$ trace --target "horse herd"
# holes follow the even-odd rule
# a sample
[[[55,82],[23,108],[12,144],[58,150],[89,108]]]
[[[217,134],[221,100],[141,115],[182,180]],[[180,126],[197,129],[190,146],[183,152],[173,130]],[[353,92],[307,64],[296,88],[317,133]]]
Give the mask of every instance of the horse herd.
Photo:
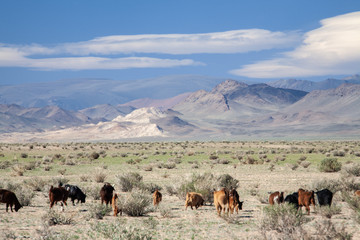
[[[315,206],[315,196],[316,194],[318,204],[321,206],[331,206],[332,202],[333,194],[330,190],[326,189],[314,192],[315,191],[308,191],[300,188],[298,191],[284,197],[284,192],[280,192],[278,191],[270,193],[268,201],[270,205],[279,204],[286,202],[301,210],[304,206],[308,214],[310,214],[310,205]],[[86,196],[78,186],[66,184],[64,187],[60,183],[58,187],[51,186],[49,190],[50,210],[57,202],[61,202],[62,211],[64,211],[64,205],[67,205],[67,199],[70,198],[74,206],[75,205],[75,201],[85,203]],[[214,205],[219,215],[221,215],[221,212],[234,213],[234,209],[238,213],[242,208],[243,203],[240,199],[238,192],[234,189],[223,188],[218,191],[213,191]],[[115,217],[119,214],[122,215],[122,209],[119,208],[117,204],[118,196],[114,191],[114,186],[106,182],[100,190],[101,204],[111,204]],[[0,189],[0,202],[6,204],[6,212],[8,212],[9,205],[12,213],[13,211],[13,206],[16,213],[22,206],[13,192],[5,189]],[[202,194],[195,192],[187,192],[185,203],[185,210],[189,207],[197,209],[205,204]],[[162,195],[157,188],[152,195],[154,206],[158,206],[162,199]],[[356,190],[354,195],[360,197],[360,190]]]

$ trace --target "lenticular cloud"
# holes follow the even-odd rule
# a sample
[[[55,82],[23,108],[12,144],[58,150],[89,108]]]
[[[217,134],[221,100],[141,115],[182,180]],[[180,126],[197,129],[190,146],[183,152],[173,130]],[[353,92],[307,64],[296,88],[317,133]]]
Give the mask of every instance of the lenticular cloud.
[[[301,45],[292,51],[284,53],[282,58],[277,58],[272,60],[262,61],[244,66],[240,69],[232,70],[231,73],[236,75],[257,78],[276,78],[289,77],[312,76],[316,76],[332,74],[337,75],[358,73],[360,64],[360,12],[356,12],[325,19],[320,22],[322,26],[305,34],[304,39]]]
[[[261,29],[251,29],[247,30],[238,30],[222,32],[197,34],[163,34],[141,35],[123,35],[103,37],[84,42],[65,44],[59,48],[68,53],[79,55],[100,54],[145,53],[178,54],[218,53],[240,53],[293,46],[299,42],[299,33],[295,32],[283,33],[285,32],[273,32]]]

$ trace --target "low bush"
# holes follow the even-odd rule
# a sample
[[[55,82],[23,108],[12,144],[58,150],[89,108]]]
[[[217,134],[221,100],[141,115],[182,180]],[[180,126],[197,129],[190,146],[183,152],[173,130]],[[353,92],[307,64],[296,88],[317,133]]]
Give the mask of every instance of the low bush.
[[[346,173],[351,176],[359,177],[360,175],[360,164],[353,164],[349,166],[345,166],[344,169],[345,173]]]
[[[100,156],[100,154],[96,152],[92,152],[89,156],[89,157],[91,160],[95,160],[99,158]]]
[[[139,190],[135,191],[132,191],[124,200],[120,202],[120,209],[126,214],[130,216],[142,216],[149,212],[153,211],[150,207],[152,201],[151,197],[147,192]]]
[[[11,162],[6,160],[7,161],[1,161],[0,164],[0,169],[6,169],[10,167],[11,166]]]
[[[91,225],[92,230],[87,232],[89,239],[107,239],[128,240],[149,240],[153,239],[153,233],[147,229],[136,227],[132,225],[126,225],[123,220],[119,220],[111,223],[96,222]]]
[[[274,233],[276,239],[303,239],[300,237],[304,237],[305,232],[303,229],[303,224],[306,223],[306,219],[302,212],[297,210],[293,205],[285,203],[286,204],[268,206],[264,207],[262,212],[263,214],[260,224],[260,228],[261,232],[265,239],[271,238],[268,234]]]
[[[299,164],[304,168],[307,168],[312,164],[308,161],[303,161]]]
[[[339,162],[338,162],[337,158],[326,158],[322,160],[320,164],[319,169],[322,172],[337,172],[341,170],[342,164]]]
[[[63,186],[69,182],[70,180],[66,178],[62,177],[55,177],[50,181],[54,184],[51,184],[56,187],[60,185],[61,186]]]
[[[223,174],[218,177],[218,187],[220,188],[224,187],[228,189],[234,189],[238,188],[239,184],[239,180],[236,179],[231,176],[232,175],[227,174]]]
[[[101,172],[97,172],[96,174],[95,172],[94,178],[95,182],[99,183],[103,183],[105,180],[107,175],[105,173]]]
[[[134,187],[139,186],[140,182],[141,184],[142,182],[143,177],[138,173],[134,172],[130,172],[121,175],[117,175],[115,176],[117,179],[122,191],[127,192],[131,192]]]
[[[89,217],[92,218],[98,219],[102,219],[112,211],[112,208],[108,206],[100,204],[94,204],[90,206],[89,211]]]
[[[19,164],[12,166],[12,169],[14,173],[14,175],[19,176],[23,176],[25,171],[25,170],[24,166],[18,165]]]
[[[95,200],[99,200],[100,198],[100,192],[101,186],[96,186],[94,187],[85,187],[84,190],[86,194],[87,195],[91,197]]]
[[[37,162],[32,161],[27,163],[24,165],[25,170],[31,170],[35,169],[37,164],[35,163]]]
[[[341,212],[341,207],[337,206],[333,204],[334,205],[329,206],[325,206],[317,207],[317,212],[321,213],[319,214],[327,218],[331,218],[334,215],[340,214]]]
[[[20,187],[22,188],[18,188],[15,192],[16,196],[17,196],[18,200],[22,206],[30,206],[35,195],[34,191],[31,190],[31,189],[24,187]]]
[[[331,191],[334,195],[337,191],[341,190],[341,183],[339,180],[335,180],[329,179],[331,180],[325,179],[323,180],[317,181],[312,183],[312,189],[314,189],[318,191],[323,189],[327,189]]]
[[[43,191],[45,186],[47,183],[48,182],[38,177],[33,177],[24,181],[24,184],[28,186],[28,187],[34,191]]]
[[[50,226],[57,225],[69,225],[74,223],[74,220],[70,217],[68,217],[64,214],[58,213],[52,210],[51,210],[42,216],[42,220],[47,224]]]
[[[329,220],[319,220],[321,221],[317,221],[315,226],[316,232],[314,235],[315,236],[311,239],[334,239],[351,240],[352,238],[352,234],[350,234],[345,230],[345,226],[340,227],[336,228],[333,223]]]

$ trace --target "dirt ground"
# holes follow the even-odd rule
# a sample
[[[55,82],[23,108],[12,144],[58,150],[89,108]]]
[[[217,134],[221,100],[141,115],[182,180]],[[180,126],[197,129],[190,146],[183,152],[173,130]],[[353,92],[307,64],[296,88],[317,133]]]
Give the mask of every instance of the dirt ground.
[[[131,217],[126,215],[114,217],[111,213],[100,220],[89,217],[90,208],[95,204],[99,204],[101,200],[96,200],[87,193],[86,203],[72,206],[70,200],[62,213],[59,204],[52,210],[72,220],[72,224],[47,226],[44,216],[49,212],[48,190],[52,178],[56,177],[68,179],[70,184],[76,185],[83,189],[99,188],[104,184],[93,181],[93,176],[103,164],[101,160],[93,165],[82,168],[78,166],[64,166],[68,169],[63,177],[54,171],[49,173],[42,170],[26,173],[22,176],[13,176],[10,170],[0,170],[0,181],[19,183],[30,178],[36,177],[46,180],[46,184],[41,192],[37,190],[30,206],[25,206],[17,212],[5,212],[5,204],[0,204],[0,238],[7,239],[105,239],[115,235],[99,233],[99,227],[105,225],[114,227],[107,231],[117,231],[134,228],[155,239],[265,239],[260,227],[263,216],[263,208],[269,205],[260,199],[267,199],[269,192],[278,191],[284,191],[286,196],[300,188],[311,189],[315,183],[325,179],[332,180],[342,178],[342,172],[330,173],[319,172],[317,165],[313,164],[307,168],[299,167],[294,170],[287,164],[276,164],[270,168],[269,164],[259,164],[255,165],[235,163],[225,164],[210,164],[206,161],[199,160],[195,169],[192,164],[184,162],[177,164],[175,168],[167,169],[155,167],[156,161],[149,160],[145,163],[135,164],[122,163],[118,164],[106,163],[106,167],[101,170],[107,174],[106,182],[115,183],[115,192],[119,194],[121,202],[129,193],[121,192],[115,176],[127,172],[136,172],[142,175],[144,183],[153,183],[162,187],[163,199],[159,207],[141,217]],[[240,200],[244,201],[243,208],[238,214],[218,216],[214,206],[209,204],[196,210],[184,209],[184,200],[167,192],[166,186],[177,187],[190,178],[194,174],[211,173],[215,175],[228,174],[239,181],[238,191],[240,196]],[[360,226],[352,218],[353,211],[337,192],[334,196],[333,204],[342,209],[341,213],[332,216],[331,221],[337,230],[343,227],[346,232],[352,234],[352,239],[360,239]],[[314,239],[326,239],[316,235],[319,222],[327,219],[312,207],[311,214],[305,217],[309,220],[304,226],[305,231]],[[269,239],[280,239],[276,232],[266,236]],[[149,164],[154,164],[151,171],[143,169]],[[89,176],[87,182],[79,176]],[[53,165],[54,169],[64,167]],[[357,157],[354,161],[358,161]]]

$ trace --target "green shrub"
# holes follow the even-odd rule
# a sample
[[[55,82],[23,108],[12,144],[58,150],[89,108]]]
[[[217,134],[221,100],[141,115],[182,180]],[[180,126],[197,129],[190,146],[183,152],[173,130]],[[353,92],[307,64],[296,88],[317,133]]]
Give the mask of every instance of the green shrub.
[[[127,192],[133,191],[132,190],[133,188],[140,185],[140,184],[144,184],[142,182],[143,177],[138,173],[134,172],[130,172],[122,175],[117,175],[115,176],[117,179],[122,191]]]
[[[99,183],[103,183],[105,180],[107,175],[105,173],[101,172],[96,172],[94,178],[95,182]]]
[[[34,191],[43,191],[45,186],[47,182],[47,181],[44,180],[38,177],[33,177],[26,180],[24,180],[24,184],[26,185]]]
[[[266,240],[270,237],[268,235],[272,230],[276,235],[275,239],[298,239],[299,235],[305,232],[304,231],[302,226],[306,221],[306,219],[302,212],[297,210],[293,205],[285,203],[286,204],[267,206],[263,208],[263,216],[261,220],[260,227],[261,232]]]
[[[333,204],[332,206],[325,206],[317,207],[317,210],[320,214],[321,215],[327,218],[331,218],[333,215],[340,214],[341,212],[341,207],[337,206]]]
[[[99,158],[100,156],[100,154],[96,152],[92,152],[89,157],[90,157],[91,160],[95,160]]]
[[[126,214],[130,216],[142,216],[149,212],[151,212],[150,206],[152,201],[151,196],[147,192],[139,190],[140,191],[134,191],[129,194],[123,201],[120,201],[120,209]]]
[[[94,222],[96,223],[91,224],[91,231],[88,231],[87,234],[90,239],[106,239],[129,240],[151,240],[153,233],[147,229],[136,227],[132,225],[126,225],[123,220],[117,220],[117,221],[110,223]]]
[[[238,186],[239,180],[233,178],[231,175],[227,174],[224,174],[218,177],[218,188],[220,188],[224,187],[230,190],[231,189],[236,189]]]
[[[316,233],[313,235],[320,236],[322,237],[318,238],[313,238],[316,239],[332,239],[351,240],[353,235],[347,232],[346,232],[344,224],[340,227],[335,228],[335,226],[330,220],[324,219],[325,220],[316,221],[316,226],[315,224]]]
[[[337,158],[326,158],[322,160],[320,164],[319,169],[322,172],[337,172],[341,170],[342,163],[338,162]]]
[[[345,172],[349,175],[352,176],[359,177],[360,175],[360,164],[352,164],[352,165],[344,167]]]
[[[324,179],[319,181],[313,182],[312,187],[312,189],[318,190],[327,189],[331,191],[334,194],[342,189],[342,183],[338,180],[328,179]]]
[[[74,221],[71,217],[67,217],[65,214],[61,214],[56,212],[52,210],[51,210],[42,216],[42,220],[47,224],[50,226],[57,225],[69,225],[74,223]]]
[[[11,166],[11,162],[7,160],[5,161],[1,161],[0,164],[0,169],[6,169],[10,167]]]
[[[22,187],[20,188],[19,188],[15,191],[16,197],[17,195],[18,200],[22,206],[27,206],[31,205],[32,199],[34,198],[35,194],[31,189]]]
[[[109,214],[112,210],[112,208],[105,205],[99,204],[95,204],[91,206],[89,210],[89,217],[92,218],[99,219],[103,219],[103,217]]]

